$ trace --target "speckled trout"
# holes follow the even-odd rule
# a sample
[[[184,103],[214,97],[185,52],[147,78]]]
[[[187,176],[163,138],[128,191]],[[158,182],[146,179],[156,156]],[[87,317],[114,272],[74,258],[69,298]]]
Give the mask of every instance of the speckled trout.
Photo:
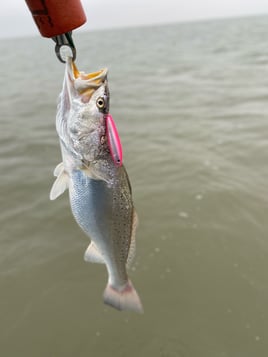
[[[72,213],[77,223],[92,241],[84,254],[85,261],[105,264],[108,272],[108,282],[103,297],[105,303],[119,310],[130,310],[142,313],[142,303],[127,274],[127,267],[133,257],[135,250],[135,234],[137,223],[137,215],[134,209],[129,179],[125,167],[120,164],[116,164],[108,143],[108,131],[106,118],[109,112],[109,93],[107,75],[107,69],[103,69],[97,72],[87,74],[79,71],[71,58],[67,58],[62,92],[59,97],[56,120],[56,128],[59,136],[63,162],[58,165],[53,172],[56,178],[50,193],[50,200],[56,199],[68,188]]]

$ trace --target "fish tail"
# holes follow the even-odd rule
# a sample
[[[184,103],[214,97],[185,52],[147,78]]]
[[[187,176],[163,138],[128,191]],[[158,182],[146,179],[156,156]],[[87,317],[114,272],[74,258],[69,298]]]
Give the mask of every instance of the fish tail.
[[[104,303],[109,305],[119,310],[125,310],[132,311],[140,313],[143,313],[143,308],[139,297],[138,294],[132,284],[130,280],[129,280],[123,288],[119,290],[115,288],[110,284],[108,284],[104,292],[103,299],[104,299]]]

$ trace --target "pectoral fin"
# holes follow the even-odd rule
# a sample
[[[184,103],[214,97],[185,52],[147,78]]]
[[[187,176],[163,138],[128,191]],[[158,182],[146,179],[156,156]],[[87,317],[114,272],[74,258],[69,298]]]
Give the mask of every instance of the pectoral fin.
[[[69,178],[68,174],[64,171],[63,165],[60,167],[61,164],[59,164],[54,171],[54,175],[58,176],[57,177],[54,183],[50,192],[50,200],[54,200],[64,193],[64,191],[68,188],[69,184]]]
[[[62,162],[58,164],[54,170],[54,171],[53,175],[57,177],[61,174],[64,170],[63,162]]]
[[[104,174],[105,170],[100,170],[100,168],[95,164],[96,165],[92,164],[91,166],[86,166],[84,163],[82,171],[90,178],[95,180],[99,180],[107,182],[109,185],[110,179],[111,178],[107,175],[109,174],[105,175]]]

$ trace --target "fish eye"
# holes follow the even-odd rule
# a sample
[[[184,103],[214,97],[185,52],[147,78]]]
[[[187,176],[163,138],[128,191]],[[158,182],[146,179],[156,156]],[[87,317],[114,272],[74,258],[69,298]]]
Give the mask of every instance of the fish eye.
[[[99,97],[96,101],[96,104],[99,109],[104,109],[105,107],[105,101],[103,97]]]

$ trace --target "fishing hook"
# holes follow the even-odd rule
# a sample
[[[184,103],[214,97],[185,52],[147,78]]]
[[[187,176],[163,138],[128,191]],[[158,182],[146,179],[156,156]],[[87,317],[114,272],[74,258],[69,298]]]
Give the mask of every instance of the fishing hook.
[[[72,57],[74,62],[76,58],[76,50],[72,37],[72,33],[71,31],[64,34],[53,37],[52,38],[55,42],[56,43],[55,47],[55,51],[57,58],[61,61],[59,62],[65,63],[66,61],[62,58],[61,51],[60,51],[62,46],[68,46],[70,49],[72,53]]]

